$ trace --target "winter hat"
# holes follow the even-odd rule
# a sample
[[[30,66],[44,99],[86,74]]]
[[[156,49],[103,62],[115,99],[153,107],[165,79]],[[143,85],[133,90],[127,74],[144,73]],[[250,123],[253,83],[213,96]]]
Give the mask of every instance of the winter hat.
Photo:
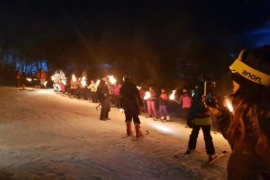
[[[131,77],[130,79],[130,76],[125,75],[123,78],[124,83],[125,82],[130,81]]]
[[[266,46],[259,47],[248,51],[246,50],[242,50],[237,58],[230,67],[229,67],[232,73],[232,79],[241,85],[251,87],[255,85],[263,86],[266,87],[270,87],[270,45],[266,45]]]

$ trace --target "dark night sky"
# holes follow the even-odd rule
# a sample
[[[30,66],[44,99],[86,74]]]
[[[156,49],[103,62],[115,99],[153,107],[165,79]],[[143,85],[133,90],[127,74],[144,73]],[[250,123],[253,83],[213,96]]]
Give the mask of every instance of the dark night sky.
[[[35,33],[39,34],[64,35],[71,33],[76,35],[88,33],[102,33],[110,29],[112,34],[121,34],[124,36],[131,36],[135,34],[144,34],[158,37],[182,39],[203,34],[221,35],[235,33],[241,33],[261,26],[265,21],[269,20],[270,14],[270,1],[266,0],[233,0],[201,1],[197,0],[175,1],[146,0],[140,1],[127,0],[123,1],[103,0],[92,1],[70,0],[39,0],[35,1],[21,0],[1,0],[0,5],[0,20],[2,23],[1,32],[11,34],[21,32],[27,34],[27,32]]]

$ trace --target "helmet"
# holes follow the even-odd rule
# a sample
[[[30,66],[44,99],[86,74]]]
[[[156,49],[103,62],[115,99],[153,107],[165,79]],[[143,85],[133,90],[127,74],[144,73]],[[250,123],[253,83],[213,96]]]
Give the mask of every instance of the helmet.
[[[261,85],[266,87],[270,87],[270,45],[265,46],[259,47],[249,51],[246,50],[242,50],[237,58],[230,67],[229,67],[232,73],[232,79],[241,85],[248,85],[249,87],[255,85]]]
[[[131,77],[130,79],[130,76],[125,75],[123,78],[123,80],[124,82],[129,81],[130,81]]]

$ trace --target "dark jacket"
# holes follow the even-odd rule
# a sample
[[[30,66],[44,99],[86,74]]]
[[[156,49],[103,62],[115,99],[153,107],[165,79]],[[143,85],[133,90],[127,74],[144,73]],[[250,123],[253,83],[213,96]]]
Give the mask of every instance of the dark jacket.
[[[202,94],[196,94],[192,99],[191,107],[187,118],[187,122],[188,126],[192,127],[194,125],[211,125],[212,123],[210,115],[209,109],[205,107],[204,103],[202,101],[202,97],[201,99]]]
[[[99,101],[101,101],[107,98],[109,98],[109,90],[108,86],[105,81],[101,80],[99,85],[98,86],[97,90],[97,94]]]
[[[162,106],[166,106],[168,102],[168,97],[166,93],[167,92],[162,92],[159,98],[159,105]]]
[[[132,83],[126,80],[120,89],[120,106],[124,108],[130,106],[130,105],[135,106],[139,106],[137,105],[143,106],[143,103],[141,99],[139,91],[135,84]]]

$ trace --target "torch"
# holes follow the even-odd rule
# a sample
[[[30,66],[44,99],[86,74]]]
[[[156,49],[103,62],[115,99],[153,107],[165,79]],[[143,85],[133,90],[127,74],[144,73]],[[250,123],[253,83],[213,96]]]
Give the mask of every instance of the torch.
[[[100,85],[100,81],[99,78],[96,82],[95,86],[98,87],[99,83]]]
[[[225,96],[224,102],[224,106],[228,108],[228,109],[233,115],[234,111],[231,101],[228,97]]]
[[[169,99],[174,101],[178,103],[179,105],[179,103],[176,99],[175,101],[175,96],[176,90],[173,90],[169,97]]]
[[[81,84],[84,88],[86,85],[86,77],[84,75],[81,80]]]
[[[72,77],[72,81],[75,82],[77,81],[77,79],[75,75],[73,73]]]
[[[148,91],[145,92],[144,100],[146,100],[150,98],[151,97],[151,93]]]
[[[115,84],[116,82],[116,80],[113,75],[109,75],[109,81],[111,84]]]

